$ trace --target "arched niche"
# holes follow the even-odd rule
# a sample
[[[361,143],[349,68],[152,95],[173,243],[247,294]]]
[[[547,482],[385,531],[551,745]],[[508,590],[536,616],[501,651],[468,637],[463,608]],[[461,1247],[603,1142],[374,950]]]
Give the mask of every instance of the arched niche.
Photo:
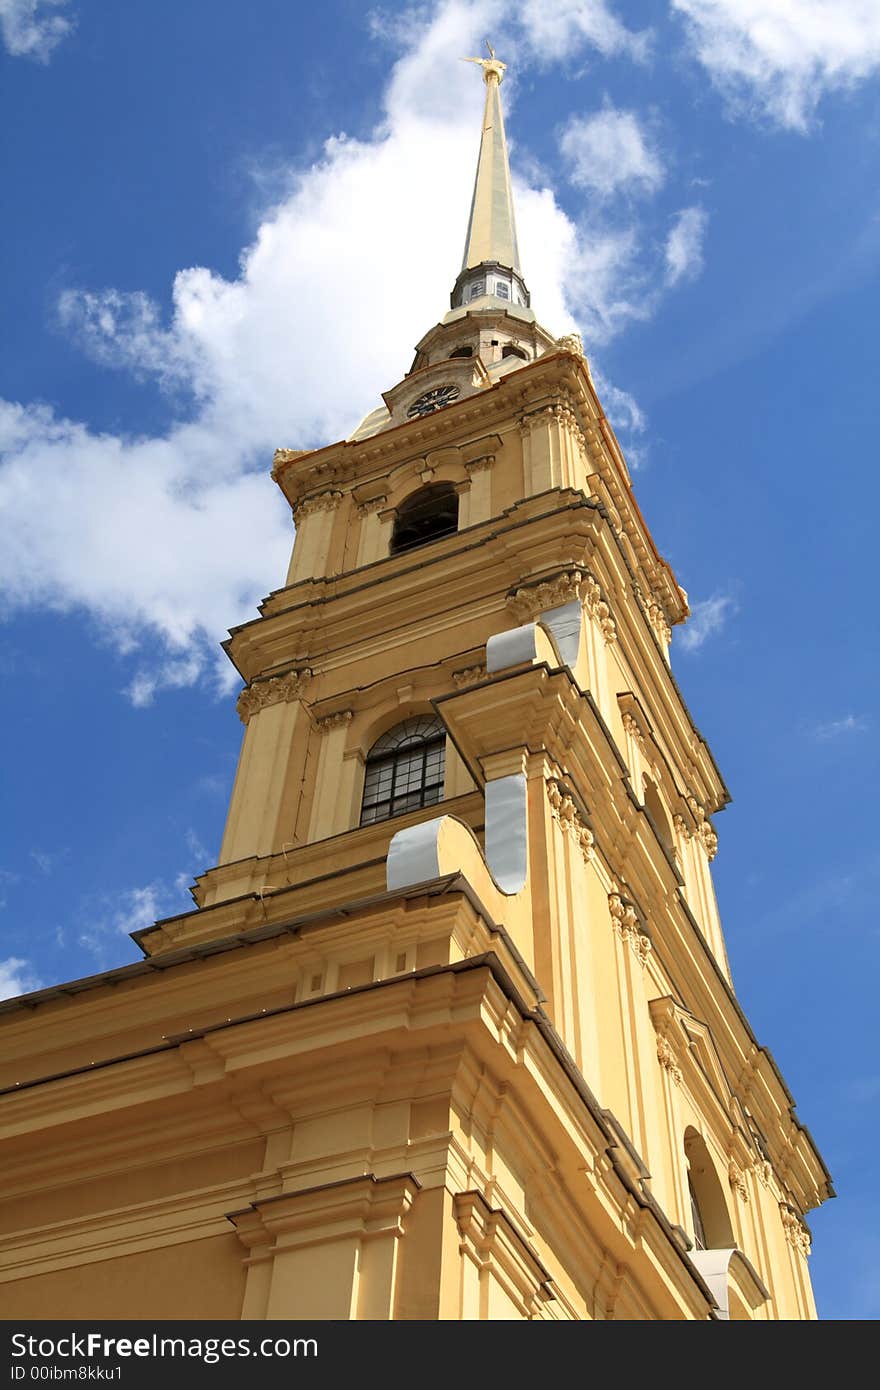
[[[735,1245],[733,1230],[723,1186],[704,1139],[692,1126],[685,1131],[684,1142],[688,1184],[691,1200],[691,1223],[696,1245],[705,1249],[728,1249]]]
[[[670,855],[674,853],[673,827],[658,789],[653,780],[646,773],[643,778],[644,804],[660,840],[664,847]]]

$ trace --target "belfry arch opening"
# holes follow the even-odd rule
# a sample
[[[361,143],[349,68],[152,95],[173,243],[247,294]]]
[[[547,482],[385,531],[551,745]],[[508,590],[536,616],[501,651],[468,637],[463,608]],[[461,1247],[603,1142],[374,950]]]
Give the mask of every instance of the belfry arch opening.
[[[453,533],[458,529],[458,496],[452,483],[437,483],[423,487],[406,499],[398,510],[394,525],[389,552],[394,555],[424,545]]]
[[[732,1227],[722,1185],[706,1144],[701,1135],[694,1128],[687,1128],[684,1140],[690,1208],[691,1226],[697,1248],[708,1249],[729,1249],[735,1245]]]

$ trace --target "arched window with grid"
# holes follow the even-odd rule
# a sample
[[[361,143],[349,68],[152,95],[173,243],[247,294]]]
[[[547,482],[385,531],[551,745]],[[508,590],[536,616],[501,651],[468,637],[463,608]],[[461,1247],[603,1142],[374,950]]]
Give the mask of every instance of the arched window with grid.
[[[407,720],[382,735],[373,746],[367,758],[360,824],[364,825],[390,818],[442,800],[445,765],[445,731],[441,720],[436,715],[420,715]]]

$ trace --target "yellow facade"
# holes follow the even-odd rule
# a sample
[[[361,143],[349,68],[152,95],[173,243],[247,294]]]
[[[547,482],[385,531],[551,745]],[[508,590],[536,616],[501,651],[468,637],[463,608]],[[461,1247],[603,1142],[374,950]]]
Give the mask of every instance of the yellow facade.
[[[518,265],[507,265],[508,295],[492,290],[502,262],[486,253],[455,282],[459,303],[421,342],[413,368],[350,440],[311,452],[278,450],[272,474],[294,510],[296,537],[288,580],[226,644],[242,679],[243,746],[218,864],[196,882],[196,909],[138,934],[144,962],[9,1003],[2,1009],[0,1276],[6,1318],[678,1319],[814,1317],[804,1215],[832,1192],[827,1174],[771,1056],[756,1042],[733,992],[709,869],[727,789],[669,671],[670,628],[687,617],[686,598],[651,540],[577,339],[555,340],[535,322]],[[443,789],[427,805],[361,822],[377,742],[417,716],[440,731]],[[454,522],[418,543],[398,545],[417,498],[441,500]],[[486,63],[487,100],[496,103],[500,63]]]

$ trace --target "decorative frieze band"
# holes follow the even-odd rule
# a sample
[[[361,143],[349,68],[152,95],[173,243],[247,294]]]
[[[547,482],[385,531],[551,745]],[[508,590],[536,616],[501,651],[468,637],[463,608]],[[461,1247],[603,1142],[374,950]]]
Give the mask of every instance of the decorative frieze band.
[[[484,665],[476,665],[453,672],[452,677],[453,684],[460,689],[480,682],[486,678],[488,668]]]
[[[254,682],[246,687],[239,695],[236,707],[242,722],[246,725],[253,714],[270,705],[297,699],[313,673],[310,669],[303,669],[298,671],[292,671],[284,675]]]
[[[337,728],[347,726],[351,721],[353,717],[353,710],[345,710],[333,713],[316,720],[316,728],[323,733],[327,733]]]
[[[556,781],[547,781],[547,794],[553,818],[568,835],[575,841],[586,863],[593,858],[595,842],[593,834],[581,816],[574,801]]]
[[[296,504],[293,510],[294,520],[298,524],[304,517],[318,512],[335,510],[339,505],[344,494],[340,491],[332,490],[305,498]]]
[[[650,939],[643,930],[634,907],[618,893],[611,893],[608,900],[612,923],[623,941],[630,944],[641,964],[645,965],[651,945]]]

